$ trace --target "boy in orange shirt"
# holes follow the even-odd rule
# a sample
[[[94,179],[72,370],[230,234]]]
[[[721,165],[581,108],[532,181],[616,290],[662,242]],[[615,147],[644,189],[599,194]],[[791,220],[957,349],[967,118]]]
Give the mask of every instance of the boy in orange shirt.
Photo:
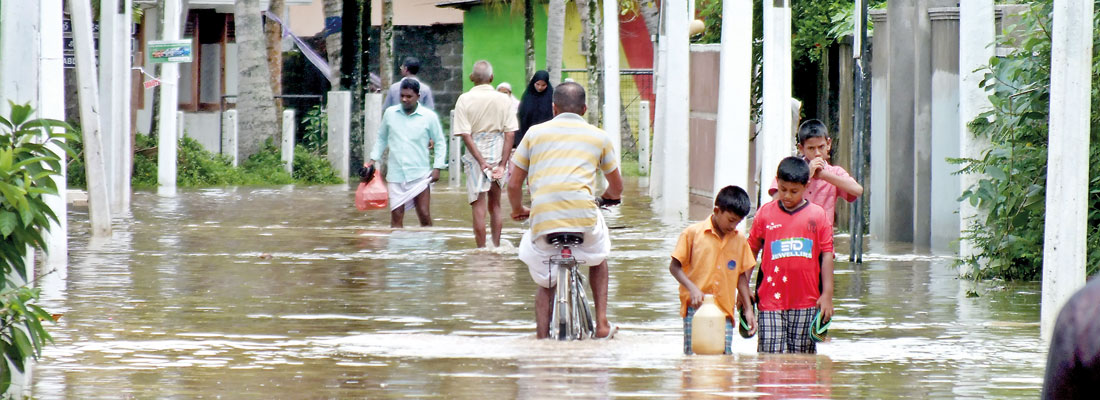
[[[748,195],[741,187],[727,186],[717,194],[712,215],[706,220],[690,225],[680,235],[669,266],[670,273],[681,285],[679,291],[681,303],[680,313],[684,320],[684,354],[692,355],[691,330],[692,319],[696,310],[702,303],[704,294],[714,294],[716,304],[726,315],[725,354],[731,354],[731,348],[734,314],[737,295],[741,295],[745,304],[749,302],[749,292],[748,281],[738,277],[743,273],[752,270],[756,263],[754,254],[744,235],[737,231],[736,227],[749,212],[751,205]],[[750,307],[744,316],[750,325],[750,334],[755,334],[757,321]]]

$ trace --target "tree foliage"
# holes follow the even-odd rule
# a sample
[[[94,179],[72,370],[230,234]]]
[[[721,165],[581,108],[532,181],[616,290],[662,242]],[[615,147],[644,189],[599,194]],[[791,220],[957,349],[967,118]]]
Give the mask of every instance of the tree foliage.
[[[61,174],[61,156],[53,151],[49,145],[67,149],[61,139],[73,139],[70,126],[60,120],[32,119],[33,109],[28,105],[11,104],[11,114],[6,118],[0,116],[0,216],[0,289],[0,352],[8,362],[0,362],[0,393],[6,392],[11,383],[12,368],[22,373],[27,359],[41,356],[41,349],[53,340],[42,325],[42,321],[54,321],[52,316],[34,303],[39,297],[39,290],[27,286],[30,279],[25,261],[28,251],[48,250],[41,233],[48,230],[51,221],[58,222],[58,217],[45,201],[45,196],[58,194],[58,190],[52,178]],[[63,129],[66,133],[56,133],[56,129]]]
[[[991,147],[979,159],[957,159],[964,173],[981,173],[985,175],[972,187],[966,188],[960,199],[978,207],[982,214],[964,233],[964,238],[973,242],[978,250],[978,255],[962,261],[974,267],[975,278],[997,278],[1025,280],[1035,280],[1041,277],[1047,174],[1050,91],[1051,39],[1051,0],[1034,2],[1013,31],[1022,35],[1005,44],[1018,48],[1005,58],[992,58],[981,86],[988,91],[993,108],[968,124],[973,134],[990,139]],[[1093,161],[1090,165],[1090,180],[1088,202],[1088,274],[1095,273],[1100,262],[1100,165]],[[1100,73],[1100,57],[1096,56],[1095,49],[1100,49],[1100,31],[1094,29],[1094,45],[1091,99],[1092,105],[1090,158],[1100,160],[1100,115],[1094,111],[1100,109]],[[1100,26],[1100,18],[1094,17],[1094,25]]]

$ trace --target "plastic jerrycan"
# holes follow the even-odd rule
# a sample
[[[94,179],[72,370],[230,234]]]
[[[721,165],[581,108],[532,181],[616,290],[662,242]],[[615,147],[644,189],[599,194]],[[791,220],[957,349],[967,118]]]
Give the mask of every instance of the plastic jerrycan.
[[[725,340],[726,314],[716,305],[713,294],[705,294],[703,303],[693,316],[692,325],[692,351],[696,354],[716,355],[715,354],[724,354]]]

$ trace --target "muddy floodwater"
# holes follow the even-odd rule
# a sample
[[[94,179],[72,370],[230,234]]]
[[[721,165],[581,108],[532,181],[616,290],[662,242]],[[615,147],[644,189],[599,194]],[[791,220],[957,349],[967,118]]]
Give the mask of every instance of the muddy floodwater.
[[[951,259],[904,247],[870,243],[862,265],[847,264],[847,239],[839,237],[834,319],[829,343],[820,344],[817,356],[757,356],[755,339],[735,338],[733,356],[683,356],[676,281],[668,274],[669,255],[684,224],[667,224],[654,217],[645,189],[630,180],[622,207],[606,213],[613,243],[608,317],[621,328],[614,340],[571,342],[538,341],[534,337],[534,285],[514,249],[474,251],[465,192],[439,183],[432,194],[435,227],[392,231],[387,211],[360,212],[353,208],[353,191],[343,186],[184,190],[173,198],[135,192],[130,214],[116,221],[112,239],[91,243],[86,207],[70,210],[70,262],[66,277],[46,290],[42,304],[51,312],[64,314],[58,325],[48,326],[56,339],[33,370],[32,395],[40,399],[353,398],[555,399],[560,398],[1035,398],[1039,394],[1046,352],[1039,337],[1039,284],[972,283],[958,278]],[[520,239],[523,225],[507,221],[504,237],[513,244]],[[416,225],[414,213],[409,212],[405,223]]]

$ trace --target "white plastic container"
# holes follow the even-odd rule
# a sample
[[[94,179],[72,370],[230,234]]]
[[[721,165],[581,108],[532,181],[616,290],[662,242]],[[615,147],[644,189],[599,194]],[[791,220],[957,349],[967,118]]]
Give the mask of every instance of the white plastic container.
[[[724,353],[725,341],[726,315],[715,303],[713,294],[705,294],[703,303],[695,313],[692,322],[692,351],[696,354],[719,355]]]

